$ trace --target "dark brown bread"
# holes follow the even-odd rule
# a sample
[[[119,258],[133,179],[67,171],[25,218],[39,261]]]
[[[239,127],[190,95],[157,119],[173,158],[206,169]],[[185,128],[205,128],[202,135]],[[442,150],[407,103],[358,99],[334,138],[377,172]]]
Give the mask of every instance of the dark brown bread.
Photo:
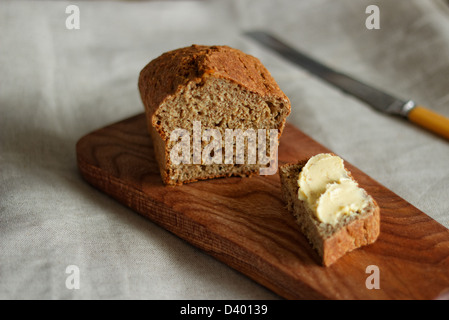
[[[359,214],[344,219],[334,226],[318,221],[305,203],[298,198],[298,176],[307,161],[306,159],[295,164],[288,164],[284,165],[279,168],[279,173],[281,181],[282,194],[287,205],[288,210],[294,215],[303,233],[317,252],[321,259],[324,266],[329,266],[348,252],[360,247],[370,244],[376,241],[380,231],[380,211],[378,206],[374,199],[370,198],[371,203],[369,207]]]
[[[280,89],[270,74],[258,59],[228,46],[206,46],[192,45],[192,46],[168,52],[153,60],[141,71],[139,79],[139,89],[146,112],[148,127],[153,140],[162,178],[165,184],[180,184],[199,180],[232,175],[247,176],[257,172],[262,165],[245,163],[240,165],[224,164],[183,164],[175,165],[169,160],[170,151],[176,142],[170,142],[170,133],[175,129],[180,128],[192,131],[193,121],[201,121],[202,129],[219,129],[224,140],[225,129],[277,129],[279,138],[291,109],[289,99]]]

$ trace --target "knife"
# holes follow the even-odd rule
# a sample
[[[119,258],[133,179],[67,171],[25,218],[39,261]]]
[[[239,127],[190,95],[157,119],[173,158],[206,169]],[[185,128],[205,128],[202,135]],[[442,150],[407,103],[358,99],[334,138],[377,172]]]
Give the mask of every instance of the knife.
[[[306,70],[345,92],[358,98],[379,111],[400,116],[428,130],[449,140],[449,119],[427,108],[416,104],[411,100],[402,100],[361,82],[345,74],[339,72],[317,61],[302,53],[266,32],[262,31],[249,31],[244,34],[276,52],[286,59],[302,67]]]

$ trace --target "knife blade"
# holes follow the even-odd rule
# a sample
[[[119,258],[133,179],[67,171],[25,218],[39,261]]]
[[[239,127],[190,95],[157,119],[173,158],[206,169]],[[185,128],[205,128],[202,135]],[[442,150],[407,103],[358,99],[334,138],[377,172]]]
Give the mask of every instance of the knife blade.
[[[300,66],[311,73],[344,92],[352,95],[371,106],[377,110],[385,113],[397,115],[407,119],[424,128],[449,140],[449,119],[429,109],[418,105],[412,100],[404,100],[393,96],[372,86],[366,84],[348,75],[333,69],[323,64],[290,46],[267,32],[261,31],[249,31],[244,33],[247,36],[276,52],[287,60]]]

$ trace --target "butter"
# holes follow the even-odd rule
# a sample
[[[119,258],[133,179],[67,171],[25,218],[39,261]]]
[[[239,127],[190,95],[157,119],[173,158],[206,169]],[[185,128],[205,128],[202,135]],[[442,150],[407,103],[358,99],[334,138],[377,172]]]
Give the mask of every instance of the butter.
[[[306,203],[319,221],[333,225],[335,225],[342,217],[359,213],[369,205],[369,198],[366,192],[349,176],[347,171],[344,166],[343,160],[339,157],[331,154],[319,154],[310,158],[299,174],[298,181],[299,190],[298,193],[298,198]]]

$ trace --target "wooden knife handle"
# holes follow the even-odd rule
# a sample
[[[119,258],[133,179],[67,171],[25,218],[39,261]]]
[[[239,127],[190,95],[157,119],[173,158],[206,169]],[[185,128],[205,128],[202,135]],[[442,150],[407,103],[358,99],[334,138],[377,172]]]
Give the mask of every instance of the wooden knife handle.
[[[409,120],[414,123],[443,137],[449,140],[449,119],[441,115],[422,106],[416,106],[409,112],[408,117]]]

